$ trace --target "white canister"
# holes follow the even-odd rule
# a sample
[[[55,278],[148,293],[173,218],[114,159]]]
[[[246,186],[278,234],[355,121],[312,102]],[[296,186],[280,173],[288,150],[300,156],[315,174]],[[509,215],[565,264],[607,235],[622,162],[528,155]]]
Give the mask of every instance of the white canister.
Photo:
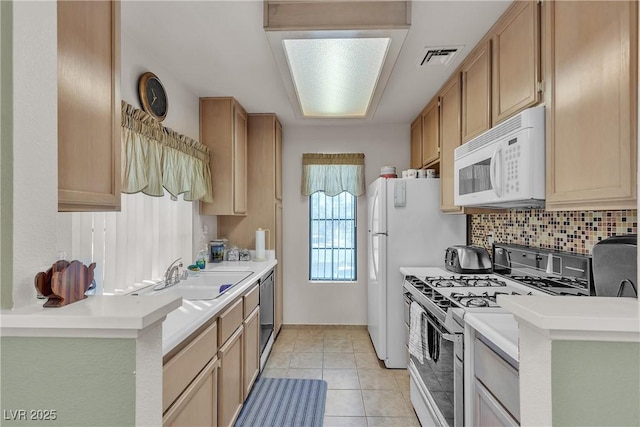
[[[427,173],[425,169],[420,169],[418,170],[417,171],[417,178],[425,178],[427,177]]]
[[[427,169],[425,170],[426,176],[426,178],[436,178],[436,170],[434,169]]]
[[[407,172],[407,178],[417,178],[417,170],[415,169],[408,169]]]
[[[408,176],[407,170],[403,170],[402,173],[402,178],[407,178]]]

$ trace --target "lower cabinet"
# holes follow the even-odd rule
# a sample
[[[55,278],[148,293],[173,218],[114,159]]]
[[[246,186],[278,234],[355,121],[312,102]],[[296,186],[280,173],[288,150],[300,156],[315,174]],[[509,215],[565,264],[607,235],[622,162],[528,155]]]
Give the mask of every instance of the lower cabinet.
[[[256,307],[245,319],[243,323],[244,331],[243,335],[244,357],[244,400],[248,397],[252,387],[259,374],[260,366],[259,341],[260,335],[260,308]]]
[[[472,380],[473,415],[474,419],[470,420],[470,425],[512,426],[519,425],[520,412],[519,373],[515,367],[515,361],[508,361],[499,354],[478,338],[476,338],[472,349],[474,374]]]
[[[163,426],[217,426],[224,427],[233,425],[259,374],[260,366],[260,327],[259,285],[256,285],[227,306],[219,315],[186,340],[168,356],[163,367]]]
[[[214,321],[191,339],[188,340],[182,348],[165,362],[163,368],[163,425],[168,426],[187,425],[210,426],[216,425],[217,409],[215,403],[217,399],[218,378],[217,337],[217,322]]]
[[[479,380],[475,379],[474,393],[475,407],[475,425],[482,426],[515,426],[519,425],[518,421],[514,419],[495,397],[487,390]]]
[[[243,339],[244,327],[241,325],[227,341],[219,348],[218,355],[220,363],[218,382],[218,393],[217,397],[218,411],[218,426],[223,427],[233,425],[242,407],[244,400],[243,371]]]
[[[217,402],[218,382],[218,358],[214,357],[163,416],[163,426],[217,426],[217,405],[213,403]]]

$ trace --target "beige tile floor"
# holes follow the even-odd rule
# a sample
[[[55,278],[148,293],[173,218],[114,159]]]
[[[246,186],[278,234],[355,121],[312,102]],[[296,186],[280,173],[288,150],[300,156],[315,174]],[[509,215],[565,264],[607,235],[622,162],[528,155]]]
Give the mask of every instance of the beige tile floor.
[[[376,356],[367,330],[363,328],[337,327],[288,327],[284,326],[277,338],[263,373],[263,377],[322,379],[327,382],[328,388],[324,422],[324,427],[343,426],[420,426],[409,399],[409,379],[407,371],[403,369],[386,369]]]

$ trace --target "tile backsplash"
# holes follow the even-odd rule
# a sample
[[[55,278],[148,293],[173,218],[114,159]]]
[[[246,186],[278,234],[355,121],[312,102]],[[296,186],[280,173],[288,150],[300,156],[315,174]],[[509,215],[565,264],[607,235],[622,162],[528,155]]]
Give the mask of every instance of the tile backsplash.
[[[496,243],[516,244],[574,253],[589,255],[595,243],[613,235],[637,234],[637,210],[599,211],[555,211],[533,210],[516,210],[499,213],[475,214],[471,216],[471,239],[473,245],[484,246],[491,252],[488,236],[491,232]]]

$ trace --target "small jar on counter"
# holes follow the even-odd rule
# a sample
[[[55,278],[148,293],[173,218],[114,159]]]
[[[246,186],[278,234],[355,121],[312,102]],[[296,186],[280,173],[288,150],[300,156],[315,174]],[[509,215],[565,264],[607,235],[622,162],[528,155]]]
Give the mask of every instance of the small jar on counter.
[[[224,256],[226,243],[227,239],[216,239],[218,240],[213,240],[209,242],[209,262],[214,263],[219,263],[224,260]]]

